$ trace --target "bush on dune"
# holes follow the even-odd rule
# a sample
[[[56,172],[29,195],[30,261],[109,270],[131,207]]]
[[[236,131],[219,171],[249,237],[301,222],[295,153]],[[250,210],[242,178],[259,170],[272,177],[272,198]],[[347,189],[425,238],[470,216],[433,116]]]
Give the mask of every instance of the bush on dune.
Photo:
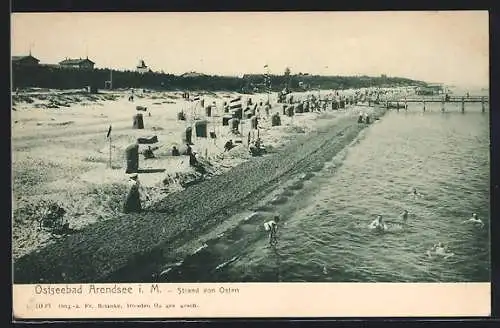
[[[81,192],[70,190],[63,194],[51,194],[45,195],[38,199],[24,199],[19,202],[13,212],[13,221],[17,223],[31,225],[38,224],[47,209],[52,203],[56,203],[66,210],[66,218],[70,223],[70,228],[72,220],[84,215],[96,219],[109,219],[120,212],[127,192],[127,185],[113,183],[113,184],[98,186],[93,186],[85,191]]]

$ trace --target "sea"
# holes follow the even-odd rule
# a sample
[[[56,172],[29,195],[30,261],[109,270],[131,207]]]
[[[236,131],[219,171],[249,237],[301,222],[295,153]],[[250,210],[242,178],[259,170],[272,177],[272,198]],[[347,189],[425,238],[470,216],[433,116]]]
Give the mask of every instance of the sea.
[[[237,227],[206,244],[182,262],[164,272],[162,281],[218,282],[490,282],[490,160],[489,107],[483,112],[481,103],[466,103],[464,113],[460,103],[447,103],[442,113],[440,103],[426,103],[425,113],[421,103],[408,103],[408,109],[390,110],[383,118],[361,132],[357,139],[306,181],[303,186],[290,197],[291,201],[277,205],[268,213],[240,213],[241,220]],[[275,212],[280,214],[277,244],[270,247],[262,222],[272,218]],[[384,233],[377,233],[367,227],[379,215],[383,215],[389,229]],[[439,242],[445,246],[451,257],[429,256],[428,251]],[[484,226],[464,223],[474,212],[484,222]],[[404,228],[400,215],[405,210],[409,211],[408,225]],[[417,190],[419,196],[412,195],[413,188]]]

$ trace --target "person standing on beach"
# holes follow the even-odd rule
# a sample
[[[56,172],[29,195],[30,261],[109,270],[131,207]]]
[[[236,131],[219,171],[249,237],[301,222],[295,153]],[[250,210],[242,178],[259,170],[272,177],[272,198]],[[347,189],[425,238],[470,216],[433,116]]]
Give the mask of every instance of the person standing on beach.
[[[141,196],[141,192],[143,190],[139,181],[137,173],[131,173],[129,177],[128,185],[129,189],[123,209],[124,213],[138,213],[142,211]],[[149,196],[146,195],[146,200],[149,200]]]
[[[358,123],[363,123],[364,114],[365,113],[361,112],[360,111],[358,119]]]
[[[278,215],[275,215],[273,220],[264,223],[264,227],[266,231],[269,231],[269,242],[270,246],[275,246],[277,242],[277,235],[278,223],[280,219]]]

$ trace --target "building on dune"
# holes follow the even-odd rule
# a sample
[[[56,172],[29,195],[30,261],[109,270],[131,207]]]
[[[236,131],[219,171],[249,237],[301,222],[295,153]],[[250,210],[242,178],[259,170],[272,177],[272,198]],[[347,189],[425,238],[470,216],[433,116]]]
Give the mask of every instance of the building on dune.
[[[151,72],[150,68],[146,65],[144,60],[141,59],[136,67],[136,71],[142,74],[146,73]]]
[[[92,61],[88,59],[88,57],[84,59],[81,58],[77,59],[73,59],[67,58],[60,62],[59,61],[59,66],[63,68],[83,69],[87,69],[91,70],[95,68],[94,67],[95,63]]]
[[[12,65],[21,66],[38,66],[40,61],[40,60],[36,58],[30,53],[29,55],[14,56],[13,55],[11,59]]]
[[[416,90],[416,94],[419,95],[432,95],[441,94],[445,91],[444,90],[443,84],[437,83],[430,83],[425,86],[426,87],[421,87]]]

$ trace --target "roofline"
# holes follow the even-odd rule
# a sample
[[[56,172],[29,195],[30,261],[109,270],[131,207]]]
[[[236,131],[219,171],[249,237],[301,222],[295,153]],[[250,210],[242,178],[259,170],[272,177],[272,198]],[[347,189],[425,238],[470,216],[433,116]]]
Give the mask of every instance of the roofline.
[[[68,62],[77,64],[82,62],[87,61],[93,64],[95,64],[96,63],[87,58],[83,59],[74,59],[68,58],[59,62],[59,64],[64,64],[62,63]]]
[[[31,55],[14,55],[16,56],[11,56],[11,59],[17,59],[17,60],[25,58],[32,58],[38,61],[40,61],[39,59]]]

